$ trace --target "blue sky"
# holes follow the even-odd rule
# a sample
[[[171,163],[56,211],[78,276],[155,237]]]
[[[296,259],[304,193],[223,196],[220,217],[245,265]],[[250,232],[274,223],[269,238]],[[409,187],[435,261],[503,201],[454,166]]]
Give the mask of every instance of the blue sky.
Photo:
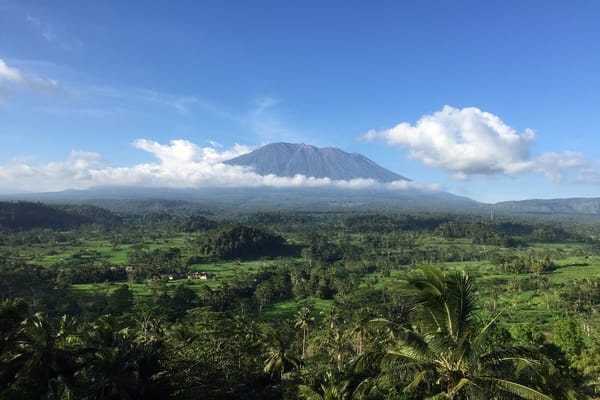
[[[302,142],[360,153],[426,187],[438,188],[484,201],[531,198],[598,197],[600,193],[600,117],[600,24],[600,3],[593,1],[463,1],[379,2],[339,1],[170,1],[0,1],[0,193],[89,187],[99,184],[120,184],[196,186],[245,183],[276,185],[328,184],[302,179],[293,182],[224,167],[220,161],[273,141]],[[344,183],[359,186],[369,182]]]

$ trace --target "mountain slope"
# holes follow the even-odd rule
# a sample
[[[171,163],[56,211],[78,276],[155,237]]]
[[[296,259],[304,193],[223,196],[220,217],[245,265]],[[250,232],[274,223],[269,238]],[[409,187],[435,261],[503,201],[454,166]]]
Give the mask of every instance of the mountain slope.
[[[304,175],[309,177],[322,178],[327,177],[334,180],[371,179],[381,182],[388,182],[408,179],[382,167],[362,155],[354,153],[350,154],[336,148],[329,147],[325,148],[318,148],[314,146],[303,144],[279,143],[271,143],[251,152],[225,162],[226,164],[252,167],[256,173],[263,175],[273,174],[279,176],[289,177],[297,175]]]
[[[565,199],[537,199],[517,201],[509,201],[497,203],[493,206],[495,210],[511,212],[531,213],[540,214],[573,214],[596,215],[600,215],[600,198],[569,198]]]

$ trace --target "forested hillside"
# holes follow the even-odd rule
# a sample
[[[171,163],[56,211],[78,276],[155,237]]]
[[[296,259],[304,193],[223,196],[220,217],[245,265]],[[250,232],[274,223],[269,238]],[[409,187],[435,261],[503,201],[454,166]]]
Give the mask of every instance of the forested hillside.
[[[539,214],[565,214],[596,215],[600,214],[600,199],[596,198],[571,198],[569,199],[543,199],[516,201],[501,202],[494,205],[495,209],[504,211]]]
[[[120,218],[101,208],[89,205],[61,205],[51,206],[40,203],[24,202],[0,202],[0,226],[12,230],[26,230],[34,228],[48,228],[57,230],[75,228],[87,224],[113,225],[120,222]]]

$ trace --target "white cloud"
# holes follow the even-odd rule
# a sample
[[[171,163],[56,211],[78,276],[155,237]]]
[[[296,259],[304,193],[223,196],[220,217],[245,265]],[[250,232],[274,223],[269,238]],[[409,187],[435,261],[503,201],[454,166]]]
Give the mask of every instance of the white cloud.
[[[95,172],[105,169],[106,165],[99,154],[95,153],[78,151],[72,151],[66,161],[51,162],[41,166],[35,166],[25,160],[20,160],[16,159],[5,165],[0,165],[0,188],[4,190],[19,191],[32,191],[51,190],[59,188],[85,187],[89,182],[93,181]]]
[[[221,187],[334,187],[354,189],[367,188],[385,188],[395,190],[417,189],[426,190],[439,190],[436,185],[427,186],[412,182],[395,182],[384,184],[368,179],[342,180],[338,181],[327,178],[316,178],[299,175],[292,177],[281,177],[273,175],[262,176],[245,167],[227,165],[222,162],[250,151],[247,146],[235,145],[232,149],[218,150],[214,147],[200,147],[187,140],[174,140],[167,144],[163,144],[146,139],[139,139],[132,143],[134,147],[156,156],[157,162],[140,164],[124,167],[114,167],[107,164],[99,154],[91,152],[73,151],[67,160],[49,163],[37,166],[27,161],[15,160],[5,165],[0,165],[0,190],[5,192],[44,191],[62,190],[69,188],[83,189],[98,186],[133,186],[187,188]]]
[[[187,140],[172,140],[169,145],[164,145],[157,142],[145,139],[139,139],[133,142],[134,147],[143,150],[152,154],[161,161],[161,165],[168,167],[190,166],[195,167],[198,165],[215,165],[223,161],[233,158],[251,151],[248,147],[236,144],[232,149],[226,150],[220,152],[213,147],[206,147],[202,148]]]
[[[16,83],[23,83],[24,78],[20,71],[16,68],[10,67],[0,58],[0,80],[3,80]]]
[[[573,152],[557,153],[545,153],[536,158],[531,157],[530,149],[535,137],[534,130],[526,129],[521,133],[504,123],[499,117],[474,107],[459,109],[444,105],[443,110],[421,117],[414,126],[404,121],[390,129],[379,131],[369,131],[364,138],[368,140],[382,139],[390,145],[409,149],[409,156],[428,166],[450,172],[458,179],[465,179],[473,175],[493,175],[502,174],[511,175],[533,171],[542,173],[549,178],[555,181],[561,180],[567,171],[584,165],[585,161],[581,155]]]
[[[590,167],[586,166],[585,168],[581,168],[576,178],[577,183],[585,184],[589,184],[600,185],[600,168],[596,167]]]
[[[566,151],[562,153],[549,152],[544,153],[533,161],[533,170],[542,173],[549,179],[555,182],[561,182],[564,178],[567,172],[571,170],[577,169],[581,172],[588,163],[580,153],[570,151]]]
[[[17,68],[7,65],[4,60],[0,59],[0,83],[5,82],[18,86],[24,87],[28,89],[40,92],[51,92],[60,90],[59,86],[56,80],[38,77],[25,74]]]

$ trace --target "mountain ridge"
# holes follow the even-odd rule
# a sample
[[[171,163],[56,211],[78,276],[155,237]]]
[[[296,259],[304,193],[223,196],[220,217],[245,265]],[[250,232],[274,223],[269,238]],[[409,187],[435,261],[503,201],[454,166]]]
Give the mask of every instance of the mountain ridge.
[[[366,211],[384,210],[445,211],[472,209],[478,207],[479,203],[471,199],[445,192],[414,189],[403,190],[373,189],[356,189],[329,187],[287,187],[283,188],[269,187],[248,187],[226,188],[221,187],[190,189],[185,189],[138,187],[97,187],[78,191],[34,193],[26,195],[0,196],[0,200],[14,200],[39,201],[51,203],[65,203],[92,204],[116,211],[113,205],[119,202],[121,208],[123,202],[132,201],[172,202],[185,201],[195,209],[202,209],[204,213],[209,210],[228,210],[242,213],[269,210],[314,211],[318,210],[327,211],[343,210]]]
[[[531,199],[499,202],[494,204],[494,210],[511,212],[542,214],[568,214],[591,215],[600,215],[600,198],[593,198],[573,197],[571,198],[539,199]]]
[[[410,179],[380,166],[373,161],[358,153],[348,153],[334,147],[319,148],[311,145],[280,142],[267,144],[249,153],[225,161],[224,164],[251,167],[255,172],[261,175],[275,175],[285,177],[292,177],[298,175],[317,178],[328,178],[334,180],[370,179],[381,182],[404,181],[410,181]]]

